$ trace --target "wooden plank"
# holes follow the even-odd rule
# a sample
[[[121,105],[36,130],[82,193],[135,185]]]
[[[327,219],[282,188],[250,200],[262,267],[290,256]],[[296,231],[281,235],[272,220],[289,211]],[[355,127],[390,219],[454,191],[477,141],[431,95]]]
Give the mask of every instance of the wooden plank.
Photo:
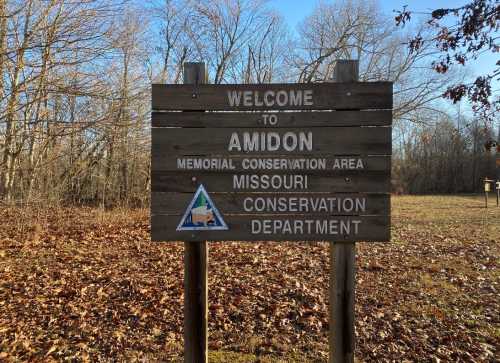
[[[178,154],[188,155],[223,154],[240,155],[245,154],[244,133],[249,133],[250,139],[257,133],[254,140],[258,143],[253,152],[265,153],[269,142],[265,138],[262,142],[262,135],[266,135],[270,132],[274,132],[277,137],[271,141],[274,145],[279,142],[279,148],[273,153],[291,155],[306,155],[316,153],[326,153],[344,155],[390,155],[392,151],[392,143],[391,128],[387,127],[359,128],[340,127],[336,128],[317,128],[310,130],[291,128],[280,129],[270,128],[255,128],[234,130],[225,128],[218,129],[198,128],[157,128],[152,135],[152,155],[164,154],[168,156]],[[231,141],[233,133],[237,133],[239,149]],[[286,143],[290,149],[283,149]]]
[[[266,188],[260,185],[254,189],[250,187],[246,188],[234,189],[233,182],[233,174],[223,174],[192,172],[182,172],[170,171],[160,172],[152,171],[152,192],[189,192],[194,193],[199,185],[203,184],[209,193],[234,191],[247,192],[335,192],[386,193],[390,192],[390,175],[385,172],[371,172],[347,173],[307,177],[307,189],[295,188],[286,189],[285,187],[276,189]],[[288,175],[290,174],[276,173],[271,172],[264,175]]]
[[[152,84],[152,110],[249,110],[310,109],[392,109],[392,82],[370,82],[368,83],[337,83],[293,84],[267,84],[207,85],[174,85]],[[239,102],[234,101],[232,105],[228,93],[239,95]],[[311,94],[310,101],[308,95]],[[292,96],[291,91],[295,92]]]
[[[386,194],[360,194],[324,193],[209,193],[218,210],[225,214],[245,214],[262,212],[267,213],[291,214],[304,213],[311,215],[390,215],[389,204],[390,196]],[[152,192],[151,197],[151,214],[182,215],[193,197],[193,193],[164,193]],[[325,208],[318,208],[319,203],[326,203],[329,212],[325,213]],[[356,202],[363,203],[363,208],[353,208]]]
[[[302,215],[298,216],[254,215],[223,215],[224,220],[228,226],[228,230],[179,231],[175,231],[181,219],[181,216],[158,215],[151,215],[151,235],[152,241],[177,241],[181,240],[204,241],[297,241],[317,241],[332,240],[348,242],[353,241],[387,241],[391,238],[389,226],[390,216],[331,217],[319,218]],[[274,233],[274,224],[279,222],[269,222],[266,233],[252,233],[252,224],[254,224],[254,232],[258,232],[265,220],[279,220],[283,226],[287,223],[302,223],[302,233]],[[351,234],[340,233],[340,223],[349,225]],[[325,227],[332,223],[332,229],[326,228],[322,234],[321,228]],[[311,231],[307,230],[307,221],[311,221]],[[354,224],[358,224],[358,234],[354,233]],[[316,227],[315,220],[319,220],[320,230]]]
[[[350,126],[391,126],[392,122],[392,110],[373,110],[369,111],[329,111],[275,112],[271,113],[267,112],[152,112],[152,127],[199,127],[222,128],[258,127],[269,126],[263,122],[269,123],[269,115],[276,116],[278,121],[274,127],[284,128],[297,127],[327,127]]]
[[[231,156],[206,155],[202,156],[178,155],[173,155],[157,152],[151,155],[152,169],[156,171],[176,171],[212,173],[230,172],[235,173],[244,173],[255,172],[259,173],[281,171],[291,173],[298,173],[305,172],[312,175],[327,174],[334,175],[343,173],[347,170],[356,170],[360,172],[383,171],[390,173],[391,156],[346,156],[324,155],[308,155],[307,157],[297,156],[296,157],[271,155]],[[261,161],[267,169],[256,169],[256,167],[260,167]],[[319,165],[324,163],[325,168],[321,168]],[[355,169],[358,165],[363,167]],[[279,169],[284,164],[284,168]],[[277,163],[278,169],[275,168]]]

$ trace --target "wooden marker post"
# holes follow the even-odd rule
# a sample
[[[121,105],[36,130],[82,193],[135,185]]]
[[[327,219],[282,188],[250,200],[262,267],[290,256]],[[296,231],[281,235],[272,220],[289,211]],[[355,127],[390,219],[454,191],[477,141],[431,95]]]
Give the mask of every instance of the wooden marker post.
[[[484,183],[485,201],[485,208],[488,208],[488,195],[491,190],[490,185],[490,184],[494,181],[487,178],[484,179]]]
[[[355,284],[355,242],[339,243],[332,241],[330,244],[330,277],[329,281],[330,291],[330,312],[329,316],[330,320],[329,344],[330,356],[329,361],[333,363],[354,362],[354,351],[355,345],[354,322]],[[359,64],[358,60],[341,60],[337,62],[335,70],[335,82],[358,82]]]
[[[496,181],[496,203],[497,207],[499,207],[500,195],[500,181]]]
[[[487,188],[489,187],[488,183],[485,182],[484,186],[485,194],[485,208],[488,208],[488,190]]]
[[[208,312],[207,303],[208,298],[207,291],[207,277],[208,249],[207,242],[186,241],[184,244],[184,361],[187,363],[199,363],[208,362],[207,349],[208,338],[207,327]],[[206,83],[205,63],[184,63],[184,83],[197,85]]]

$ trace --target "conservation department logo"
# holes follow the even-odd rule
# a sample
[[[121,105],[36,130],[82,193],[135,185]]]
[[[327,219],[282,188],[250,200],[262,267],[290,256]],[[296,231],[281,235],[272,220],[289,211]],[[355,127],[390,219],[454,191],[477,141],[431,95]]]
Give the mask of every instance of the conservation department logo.
[[[215,206],[203,185],[200,185],[185,212],[176,230],[178,231],[195,230],[227,230],[229,229],[218,210]]]

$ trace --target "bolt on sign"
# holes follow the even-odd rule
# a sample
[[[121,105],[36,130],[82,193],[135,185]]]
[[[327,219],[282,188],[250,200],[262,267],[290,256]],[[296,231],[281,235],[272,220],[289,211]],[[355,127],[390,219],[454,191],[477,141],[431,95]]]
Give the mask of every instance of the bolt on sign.
[[[257,85],[153,85],[152,104],[152,241],[256,240],[291,241],[321,240],[340,241],[386,241],[390,239],[390,193],[392,102],[392,83],[386,82],[360,83],[277,84]]]

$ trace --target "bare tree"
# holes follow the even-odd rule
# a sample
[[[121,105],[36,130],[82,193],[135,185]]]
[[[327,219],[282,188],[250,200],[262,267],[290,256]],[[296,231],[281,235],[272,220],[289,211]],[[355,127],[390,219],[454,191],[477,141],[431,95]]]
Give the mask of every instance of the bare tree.
[[[2,155],[1,190],[5,198],[10,200],[17,175],[25,170],[31,176],[28,180],[28,191],[33,181],[34,170],[46,160],[57,143],[56,139],[63,129],[57,126],[61,121],[62,94],[75,93],[86,93],[88,88],[88,77],[77,77],[70,87],[65,78],[77,65],[88,64],[99,58],[107,45],[104,39],[111,25],[110,18],[111,12],[117,7],[102,1],[69,1],[61,0],[48,2],[35,0],[9,2],[6,11],[11,15],[6,20],[6,34],[4,44],[2,78],[5,82],[3,86],[2,110],[0,118],[5,130],[1,151]],[[20,157],[23,153],[27,153],[27,163],[23,162]]]
[[[313,82],[330,80],[333,76],[334,65],[337,59],[360,59],[360,81],[393,81],[395,86],[394,93],[395,97],[394,118],[401,119],[417,109],[429,106],[429,102],[438,97],[453,75],[444,77],[424,71],[429,69],[433,50],[428,47],[422,47],[416,52],[410,52],[406,45],[411,36],[398,30],[389,18],[382,13],[375,2],[347,0],[341,0],[332,2],[320,2],[311,15],[301,23],[295,48],[297,52],[293,53],[288,62],[298,82]]]
[[[259,31],[247,43],[247,48],[237,54],[231,59],[228,74],[230,81],[236,83],[268,83],[286,80],[288,70],[285,63],[290,39],[288,31],[280,15],[270,11],[262,23]]]
[[[160,3],[154,3],[153,8],[158,16],[161,26],[160,44],[156,48],[162,55],[162,70],[159,77],[162,82],[179,83],[182,64],[186,59],[207,61],[211,82],[217,84],[227,82],[268,82],[280,73],[276,68],[281,64],[285,49],[286,31],[281,17],[267,8],[264,0],[165,0]]]
[[[158,22],[160,29],[160,35],[155,50],[161,54],[161,72],[159,76],[160,82],[175,84],[181,82],[182,70],[183,62],[194,58],[194,45],[191,38],[191,24],[195,15],[194,1],[182,0],[164,0],[153,4],[152,9]]]
[[[424,45],[411,53],[406,43],[411,39],[411,29],[396,29],[392,20],[385,16],[374,3],[351,0],[319,3],[311,15],[305,18],[296,37],[291,36],[281,15],[272,10],[266,0],[151,0],[147,4],[101,0],[0,0],[0,197],[9,200],[44,200],[99,204],[103,206],[146,204],[149,198],[150,82],[182,83],[182,66],[185,61],[200,60],[207,62],[211,83],[267,83],[284,81],[321,82],[330,80],[336,59],[357,57],[360,61],[360,79],[364,81],[393,81],[395,85],[395,135],[400,146],[398,177],[407,190],[429,191],[425,180],[418,179],[418,167],[428,171],[433,177],[447,179],[440,172],[445,169],[455,181],[454,190],[469,188],[467,173],[470,167],[474,179],[484,170],[481,150],[484,133],[474,122],[460,121],[453,135],[452,119],[432,103],[455,75],[446,71],[446,77],[429,71],[434,51]],[[420,148],[427,140],[432,140],[432,147]]]

